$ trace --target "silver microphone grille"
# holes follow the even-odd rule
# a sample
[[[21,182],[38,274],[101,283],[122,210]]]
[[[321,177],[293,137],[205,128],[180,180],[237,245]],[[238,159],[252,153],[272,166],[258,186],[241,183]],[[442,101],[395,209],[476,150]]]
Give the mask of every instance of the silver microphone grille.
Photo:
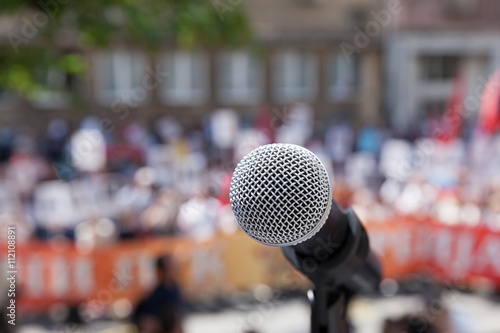
[[[237,166],[232,177],[230,187],[230,203],[237,222],[244,232],[254,239],[266,245],[279,246],[295,245],[308,239],[318,232],[325,222],[330,210],[332,199],[332,190],[327,172],[325,168],[316,155],[304,148],[290,144],[269,144],[255,149],[243,158]]]

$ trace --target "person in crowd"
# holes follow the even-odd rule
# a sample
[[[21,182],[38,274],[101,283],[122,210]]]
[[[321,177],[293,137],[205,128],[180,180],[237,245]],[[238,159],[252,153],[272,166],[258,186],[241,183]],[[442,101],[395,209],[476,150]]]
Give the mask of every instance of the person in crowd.
[[[106,158],[107,166],[93,174],[98,175],[114,170],[121,181],[103,184],[113,199],[105,216],[94,216],[98,219],[108,218],[116,224],[121,239],[137,237],[143,235],[184,235],[200,239],[209,239],[217,233],[218,227],[228,234],[234,230],[229,207],[219,208],[229,204],[229,183],[234,163],[256,147],[270,142],[258,129],[266,126],[264,117],[252,128],[245,128],[235,114],[227,110],[219,110],[212,120],[209,135],[203,137],[198,130],[184,131],[177,120],[166,118],[158,121],[156,129],[161,143],[146,139],[150,136],[147,129],[136,124],[126,128],[124,138],[118,139],[138,146],[156,157],[145,160],[135,160],[131,169],[112,169],[113,159]],[[384,209],[395,214],[431,216],[440,200],[434,195],[458,188],[467,196],[457,196],[463,220],[472,225],[484,224],[498,228],[500,217],[498,187],[490,188],[499,166],[500,139],[494,137],[484,142],[485,148],[481,154],[488,157],[486,165],[479,167],[474,163],[466,163],[463,157],[468,145],[474,147],[471,142],[448,142],[443,147],[428,139],[413,143],[403,140],[388,140],[378,127],[365,127],[355,140],[353,126],[344,121],[328,127],[323,133],[315,133],[315,143],[324,142],[327,159],[322,159],[326,166],[333,166],[335,190],[345,185],[344,205],[349,206],[355,192],[366,188],[375,195],[379,190],[385,195],[376,198]],[[63,177],[70,166],[61,154],[61,144],[74,134],[64,119],[49,121],[45,137],[59,144],[35,144],[42,141],[30,127],[9,128],[0,130],[0,207],[12,206],[11,198],[21,198],[16,212],[33,222],[33,228],[41,230],[35,214],[34,194],[47,182],[57,178],[65,185],[68,178]],[[306,105],[298,104],[282,112],[281,122],[273,122],[273,131],[283,139],[292,138],[295,143],[306,144],[312,135],[312,114]],[[224,159],[213,159],[215,142],[233,152]],[[354,145],[357,151],[374,158],[370,161],[358,158],[360,169],[350,165],[344,173],[346,163],[355,160]],[[89,218],[83,214],[70,221],[56,221],[74,230],[78,223]],[[218,198],[206,193],[207,179],[220,189]],[[73,181],[82,181],[86,176],[75,171]],[[64,163],[50,163],[50,156],[64,159]],[[418,191],[424,207],[410,205],[418,203],[415,198]],[[225,124],[231,124],[231,135],[223,134]],[[307,146],[316,153],[323,150],[317,144]],[[400,190],[392,191],[394,186],[383,186],[388,180]],[[353,186],[351,180],[369,180]],[[106,155],[110,154],[110,142],[106,141]],[[460,175],[465,175],[467,179],[460,180]],[[157,149],[148,149],[161,144]],[[418,172],[419,180],[414,184]],[[67,202],[75,201],[76,196]],[[376,167],[367,168],[374,163]],[[5,213],[0,220],[5,220]]]
[[[182,322],[184,311],[184,302],[179,288],[174,277],[174,266],[172,260],[169,256],[159,256],[156,262],[157,285],[153,292],[141,301],[138,304],[132,318],[140,333],[182,333]]]
[[[356,144],[356,149],[361,152],[365,152],[370,154],[376,158],[380,152],[382,141],[382,137],[380,131],[374,127],[368,126],[361,129],[358,136]]]
[[[0,164],[3,164],[8,162],[13,151],[13,144],[14,136],[13,131],[9,128],[0,128]]]
[[[161,189],[153,202],[144,212],[140,217],[141,227],[146,234],[161,235],[171,235],[175,233],[176,221],[179,209],[179,198],[177,193],[171,189]]]
[[[53,118],[48,124],[47,129],[47,133],[45,137],[42,141],[42,150],[47,158],[52,162],[60,162],[64,157],[64,149],[66,144],[68,131],[68,126],[67,122],[63,119],[59,118]]]
[[[354,137],[354,133],[352,127],[347,122],[343,122],[338,124],[334,124],[327,129],[325,133],[325,144],[328,151],[333,162],[334,172],[339,175],[344,175],[344,169],[345,163],[347,159],[352,152]]]
[[[211,189],[208,189],[200,191],[187,201],[180,207],[178,219],[177,221],[179,230],[181,234],[195,239],[201,241],[211,239],[217,233],[217,219],[220,206],[220,202],[215,198],[211,192]]]

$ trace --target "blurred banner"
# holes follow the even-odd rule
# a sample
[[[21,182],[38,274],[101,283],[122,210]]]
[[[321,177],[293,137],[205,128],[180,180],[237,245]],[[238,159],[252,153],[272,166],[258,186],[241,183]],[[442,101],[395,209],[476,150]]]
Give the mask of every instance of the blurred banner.
[[[420,220],[407,217],[381,223],[369,223],[365,225],[370,237],[371,247],[379,256],[383,264],[384,276],[399,279],[412,274],[429,274],[448,283],[472,286],[479,284],[487,284],[498,289],[500,288],[500,232],[491,230],[484,226],[449,226],[425,219]]]
[[[17,252],[19,300],[24,311],[31,313],[45,311],[52,305],[60,303],[89,305],[96,313],[103,312],[114,302],[123,299],[135,303],[155,286],[156,280],[154,264],[156,256],[164,254],[172,255],[176,264],[178,280],[189,301],[197,301],[222,297],[235,291],[250,290],[257,285],[264,284],[280,289],[302,289],[308,286],[307,281],[286,262],[279,248],[261,245],[239,231],[233,235],[217,237],[211,241],[200,243],[190,239],[174,238],[160,238],[131,241],[100,247],[88,253],[79,252],[71,243],[41,243],[20,244]],[[383,263],[385,277],[400,279],[411,274],[426,273],[448,282],[470,285],[481,281],[500,289],[500,233],[491,231],[484,227],[452,227],[440,225],[430,220],[401,219],[379,223],[372,222],[365,225],[370,235],[371,246],[380,257]]]
[[[294,271],[282,255],[280,249],[262,245],[254,241],[240,231],[230,236],[219,236],[212,240],[201,243],[190,239],[176,238],[160,238],[122,242],[97,248],[88,253],[83,253],[70,243],[40,243],[19,244],[16,251],[18,274],[18,300],[24,313],[37,313],[47,311],[50,306],[62,303],[76,306],[80,304],[88,305],[96,314],[103,312],[115,301],[125,299],[135,303],[156,285],[155,259],[160,255],[168,254],[174,258],[177,278],[187,299],[193,301],[218,298],[238,290],[248,290],[259,284],[264,284],[284,288],[297,288],[305,286],[306,280]]]

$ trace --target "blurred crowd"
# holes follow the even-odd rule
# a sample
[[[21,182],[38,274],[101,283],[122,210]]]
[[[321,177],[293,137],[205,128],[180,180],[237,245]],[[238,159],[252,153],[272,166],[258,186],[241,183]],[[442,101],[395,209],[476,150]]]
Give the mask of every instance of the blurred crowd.
[[[73,128],[65,119],[53,118],[42,135],[27,125],[0,129],[0,225],[18,225],[19,241],[38,239],[71,239],[82,251],[123,239],[164,235],[176,235],[205,240],[219,233],[232,233],[237,229],[229,205],[229,186],[232,169],[243,156],[260,145],[276,142],[292,143],[307,147],[321,158],[333,179],[335,198],[344,206],[353,205],[360,218],[382,222],[396,215],[428,217],[449,225],[463,224],[472,225],[484,224],[493,229],[500,229],[500,138],[473,129],[467,138],[432,136],[432,127],[444,126],[433,118],[424,122],[419,133],[411,138],[398,137],[385,127],[358,127],[342,119],[324,125],[319,130],[314,126],[313,111],[307,104],[294,104],[282,110],[261,106],[250,120],[229,109],[219,109],[208,115],[201,126],[188,128],[171,117],[163,116],[149,123],[132,122],[120,127],[96,117],[89,117]]]

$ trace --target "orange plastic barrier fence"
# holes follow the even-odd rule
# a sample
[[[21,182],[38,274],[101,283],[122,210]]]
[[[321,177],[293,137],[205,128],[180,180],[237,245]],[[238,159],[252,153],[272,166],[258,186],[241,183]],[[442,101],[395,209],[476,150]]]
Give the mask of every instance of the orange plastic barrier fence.
[[[174,258],[178,280],[186,296],[192,300],[217,297],[239,290],[247,290],[258,284],[265,284],[276,288],[294,289],[307,287],[307,281],[289,265],[278,248],[261,245],[241,232],[228,236],[219,236],[208,242],[200,243],[190,239],[176,238],[157,238],[117,243],[98,248],[87,254],[80,253],[71,243],[37,243],[19,244],[16,250],[17,280],[17,298],[23,311],[45,311],[51,305],[60,302],[78,304],[85,303],[104,307],[121,298],[126,298],[135,302],[156,284],[154,260],[159,254],[170,254]],[[412,273],[425,272],[430,273],[441,279],[455,283],[473,283],[478,279],[490,282],[500,289],[500,233],[491,231],[484,227],[448,227],[430,221],[410,219],[398,219],[381,223],[369,222],[365,226],[369,233],[371,245],[382,261],[385,277],[402,278]],[[6,255],[1,257],[5,264]]]

